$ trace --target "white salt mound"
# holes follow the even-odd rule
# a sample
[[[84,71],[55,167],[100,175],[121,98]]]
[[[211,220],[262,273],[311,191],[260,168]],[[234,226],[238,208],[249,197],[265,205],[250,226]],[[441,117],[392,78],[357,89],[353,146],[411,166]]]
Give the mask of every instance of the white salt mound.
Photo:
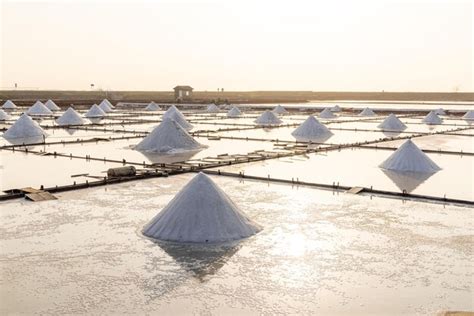
[[[161,107],[153,101],[149,103],[145,109],[145,110],[150,111],[157,111],[161,110]]]
[[[50,110],[53,111],[59,111],[60,109],[55,103],[55,102],[49,99],[49,101],[48,99],[44,105]]]
[[[263,112],[254,122],[258,124],[259,125],[278,125],[282,123],[282,122],[272,111],[266,110],[268,111]]]
[[[93,104],[95,105],[92,105],[88,112],[84,115],[87,118],[100,118],[106,116],[106,114],[97,104]]]
[[[16,108],[16,106],[11,100],[7,100],[3,105],[2,108],[5,109],[12,109]]]
[[[334,118],[336,117],[331,111],[329,108],[325,108],[319,115],[320,118]]]
[[[84,121],[80,114],[77,112],[71,107],[69,107],[57,120],[56,118],[56,123],[61,126],[74,125],[83,125]]]
[[[206,111],[210,113],[215,113],[219,111],[219,108],[214,104],[210,104],[209,106],[208,104]]]
[[[205,174],[199,173],[173,198],[165,208],[144,227],[143,234],[151,238],[167,241],[189,243],[216,243],[233,241],[249,237],[259,232],[262,228],[246,216],[220,188]]]
[[[99,104],[99,108],[106,113],[112,112],[112,109],[110,105],[109,106],[110,102],[107,102],[109,101],[105,99]]]
[[[358,114],[360,115],[358,116],[374,116],[376,115],[374,111],[371,109],[367,107],[368,108],[366,108]]]
[[[341,108],[337,105],[336,105],[330,109],[330,111],[335,112],[340,112],[341,110]]]
[[[469,112],[468,110],[462,118],[466,120],[474,120],[474,110],[469,110]]]
[[[314,138],[317,138],[323,135],[332,134],[332,133],[326,126],[322,124],[313,116],[309,116],[301,125],[292,132],[292,135],[296,138],[306,139],[310,140]]]
[[[242,114],[239,108],[235,106],[233,108],[228,111],[227,116],[228,117],[238,117]]]
[[[385,130],[392,131],[401,131],[407,128],[408,127],[404,124],[392,113],[380,124],[379,123],[378,128]]]
[[[8,130],[3,134],[4,138],[8,139],[23,138],[28,138],[42,136],[46,136],[47,135],[39,125],[39,124],[32,119],[26,114],[22,114]]]
[[[0,109],[0,120],[2,121],[10,119],[10,115],[9,115],[4,111]]]
[[[434,111],[430,111],[428,115],[422,120],[422,122],[431,125],[437,125],[442,123],[442,119],[438,117],[438,116]]]
[[[441,168],[438,166],[422,151],[409,139],[401,146],[386,160],[382,163],[379,167],[384,169],[398,171],[409,172],[432,173],[439,171]]]
[[[136,150],[155,153],[173,153],[197,150],[204,147],[199,143],[190,135],[175,121],[169,118],[165,118],[158,126],[135,147]]]
[[[46,115],[52,115],[53,113],[52,111],[45,106],[42,102],[38,101],[36,101],[33,105],[33,106],[28,109],[26,113],[29,115],[39,115],[37,116]]]
[[[113,106],[111,102],[107,99],[105,99],[99,104],[103,104],[103,103],[107,105],[109,108],[113,109],[116,107],[114,106]]]
[[[182,127],[186,130],[191,130],[193,127],[185,118],[183,114],[173,105],[163,114],[163,121],[165,118],[169,118],[175,121]]]
[[[283,106],[279,105],[278,105],[271,111],[277,114],[283,114],[288,112]]]
[[[439,108],[435,110],[434,109],[435,114],[440,115],[446,115],[446,113],[443,108]]]

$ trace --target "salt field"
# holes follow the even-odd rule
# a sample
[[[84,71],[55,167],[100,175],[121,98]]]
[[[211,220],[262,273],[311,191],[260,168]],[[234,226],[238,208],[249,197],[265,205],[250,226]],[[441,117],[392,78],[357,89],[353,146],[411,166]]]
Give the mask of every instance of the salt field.
[[[474,104],[384,104],[351,102],[325,103],[218,106],[214,104],[112,103],[104,101],[80,107],[56,109],[55,100],[42,101],[26,116],[29,107],[4,108],[9,117],[1,124],[0,160],[1,200],[0,252],[1,314],[325,314],[430,315],[451,310],[473,310],[474,262],[474,123],[462,117]],[[446,111],[445,115],[427,114],[441,107]],[[335,117],[325,118],[319,115],[324,108]],[[381,125],[392,112],[396,120]]]

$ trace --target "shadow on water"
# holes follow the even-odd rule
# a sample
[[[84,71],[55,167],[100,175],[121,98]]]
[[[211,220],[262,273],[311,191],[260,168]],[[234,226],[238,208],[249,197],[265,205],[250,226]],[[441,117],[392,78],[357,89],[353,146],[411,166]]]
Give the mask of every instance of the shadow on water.
[[[423,183],[431,177],[434,173],[407,172],[401,172],[389,170],[381,169],[386,176],[403,192],[410,193],[416,189],[419,185]]]

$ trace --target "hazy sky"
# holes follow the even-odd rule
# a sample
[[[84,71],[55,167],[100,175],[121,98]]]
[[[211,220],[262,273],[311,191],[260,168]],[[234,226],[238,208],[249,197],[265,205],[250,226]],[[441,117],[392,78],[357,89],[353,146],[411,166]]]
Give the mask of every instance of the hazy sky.
[[[471,0],[327,0],[249,1],[245,0],[197,1],[115,1],[99,0],[13,1],[1,0],[1,58],[0,71],[2,88],[12,87],[16,81],[20,87],[47,89],[69,89],[88,90],[93,82],[98,87],[115,90],[169,90],[177,84],[190,84],[198,90],[215,90],[220,87],[230,90],[398,91],[452,91],[457,87],[462,91],[473,91],[473,4]]]

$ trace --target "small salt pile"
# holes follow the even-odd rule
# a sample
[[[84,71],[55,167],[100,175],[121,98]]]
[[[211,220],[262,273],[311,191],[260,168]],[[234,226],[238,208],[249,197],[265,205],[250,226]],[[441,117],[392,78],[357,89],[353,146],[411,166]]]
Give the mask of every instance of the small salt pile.
[[[404,124],[392,113],[386,118],[384,120],[381,124],[378,125],[378,129],[379,128],[383,130],[394,131],[401,131],[407,128],[408,127]]]
[[[259,125],[278,125],[282,123],[282,122],[272,111],[266,110],[268,111],[263,112],[254,122],[258,124]]]
[[[462,118],[466,120],[474,120],[474,110],[469,110],[469,112],[468,110]]]
[[[37,101],[25,112],[29,115],[38,116],[51,115],[54,113],[49,109],[40,101]]]
[[[340,112],[341,110],[340,106],[338,105],[336,105],[329,110],[332,112]]]
[[[143,234],[148,237],[159,240],[186,243],[217,243],[233,241],[249,237],[259,232],[262,228],[246,216],[220,188],[207,176],[203,173],[199,173],[171,200],[167,206],[144,227]]]
[[[209,106],[208,104],[206,111],[210,113],[215,113],[219,111],[219,108],[214,104],[210,104]]]
[[[186,130],[190,131],[193,127],[185,118],[183,114],[173,105],[163,114],[163,121],[165,118],[169,118],[175,121],[182,127]]]
[[[328,119],[330,118],[334,118],[336,117],[331,111],[329,108],[325,108],[319,115],[320,118],[324,118]]]
[[[111,103],[107,100],[105,99],[99,104],[99,108],[106,113],[112,112],[112,108],[109,104]]]
[[[101,118],[106,116],[106,113],[96,104],[94,104],[84,116],[87,118]]]
[[[157,104],[155,102],[151,101],[147,106],[145,109],[145,110],[150,111],[157,111],[161,110],[161,107]]]
[[[44,105],[50,110],[53,111],[59,111],[60,109],[55,103],[55,102],[50,99],[49,100],[48,99]]]
[[[438,116],[434,111],[430,111],[428,115],[421,121],[429,125],[438,125],[442,123],[442,119],[438,117]]]
[[[10,119],[10,115],[9,115],[4,111],[0,109],[0,121],[4,121]]]
[[[384,169],[397,171],[408,172],[434,173],[442,169],[438,166],[422,151],[409,139],[393,153],[379,167]]]
[[[39,124],[32,119],[26,114],[22,114],[15,122],[3,135],[4,138],[9,139],[21,139],[26,138],[46,136],[47,135],[39,125]]]
[[[359,113],[359,116],[374,116],[376,115],[374,111],[371,109],[367,107],[364,110]]]
[[[288,112],[283,106],[279,105],[278,105],[271,111],[274,113],[279,114],[283,114]]]
[[[238,117],[242,114],[239,108],[235,106],[233,108],[228,111],[227,116],[228,117]]]
[[[446,113],[443,108],[439,108],[435,110],[434,109],[435,114],[440,115],[446,115]]]
[[[292,134],[296,139],[301,140],[309,140],[321,138],[320,136],[331,135],[332,133],[326,126],[322,124],[313,116],[309,116],[301,125],[292,132]]]
[[[100,104],[106,104],[109,108],[114,109],[115,109],[115,105],[114,107],[111,102],[107,99],[103,99],[105,100],[102,100]]]
[[[13,109],[17,107],[11,100],[7,100],[3,105],[2,108],[5,109]]]
[[[197,150],[204,146],[199,143],[184,129],[175,121],[169,118],[165,118],[159,125],[135,147],[136,150],[155,153],[173,153]]]
[[[84,121],[80,114],[77,112],[71,107],[69,107],[57,120],[56,118],[56,123],[61,126],[76,125],[83,125]]]

